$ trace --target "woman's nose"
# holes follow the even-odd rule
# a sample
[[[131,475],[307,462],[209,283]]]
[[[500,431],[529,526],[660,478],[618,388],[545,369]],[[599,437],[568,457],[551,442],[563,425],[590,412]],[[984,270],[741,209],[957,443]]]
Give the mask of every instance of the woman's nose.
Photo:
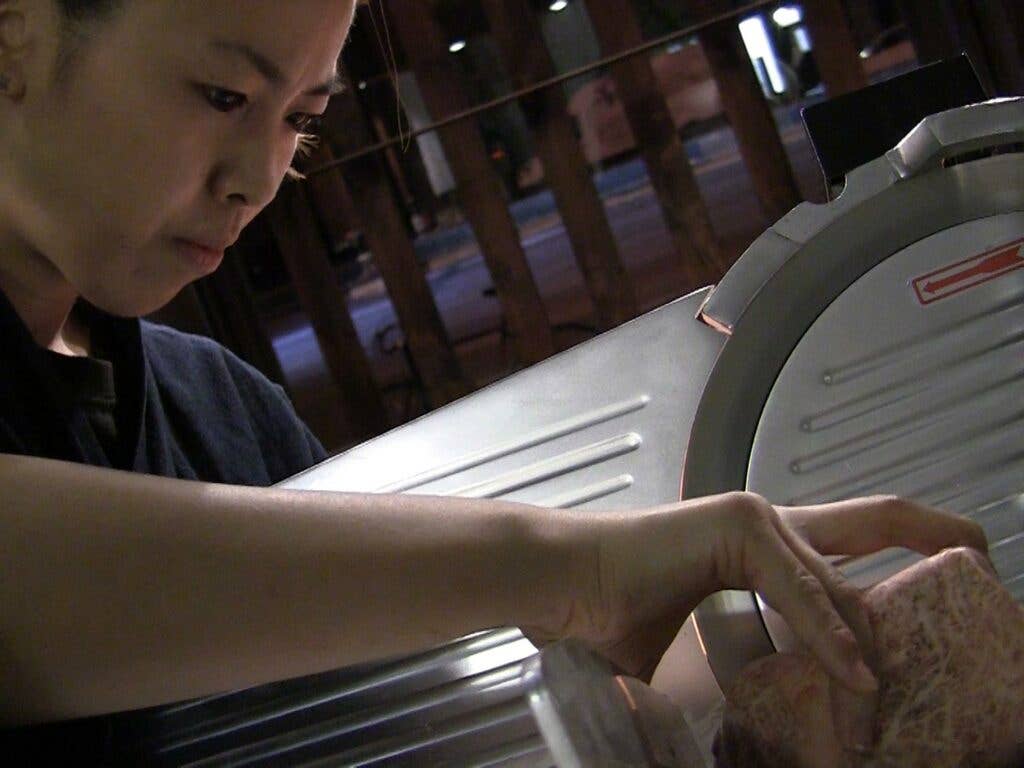
[[[241,204],[259,210],[266,206],[275,196],[293,158],[295,149],[294,142],[288,145],[278,137],[262,136],[254,136],[234,142],[229,146],[216,168],[211,181],[214,196],[220,201]]]

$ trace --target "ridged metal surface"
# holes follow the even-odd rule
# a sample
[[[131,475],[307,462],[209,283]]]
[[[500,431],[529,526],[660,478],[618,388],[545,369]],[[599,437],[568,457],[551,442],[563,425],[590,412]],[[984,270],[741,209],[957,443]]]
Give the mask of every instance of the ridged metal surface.
[[[1018,360],[1012,358],[1019,330],[997,322],[1019,299],[1021,271],[1014,255],[1004,255],[968,275],[960,274],[994,249],[1004,248],[1024,237],[1019,221],[1024,204],[1024,98],[972,106],[926,118],[895,151],[850,172],[841,197],[827,205],[801,204],[755,241],[705,303],[704,317],[731,336],[709,377],[686,452],[683,495],[691,497],[748,487],[777,502],[810,501],[891,490],[976,516],[988,531],[1005,585],[1020,598],[1022,592],[1016,534],[1022,526],[1018,504],[1016,409],[1012,403]],[[729,685],[749,662],[788,644],[788,638],[773,614],[750,592],[724,591],[706,600],[695,613],[703,648],[720,687]],[[856,582],[868,584],[909,563],[885,553],[846,566]],[[884,271],[899,255],[936,236],[942,245],[921,255],[921,270]],[[845,300],[844,317],[818,336],[812,353],[809,336]],[[1002,217],[1019,223],[988,234],[972,225]],[[984,313],[997,319],[986,327]],[[996,418],[988,407],[1004,409]]]
[[[360,446],[287,482],[286,488],[501,498],[552,507],[585,506],[609,508],[663,503],[678,498],[682,454],[692,417],[708,371],[725,339],[694,320],[708,290],[689,295]]]
[[[536,653],[534,648],[516,629],[478,634],[439,649],[388,664],[342,670],[165,708],[153,721],[153,757],[164,763],[189,766],[410,765],[439,765],[469,753],[477,759],[530,760],[523,765],[548,766],[552,764],[537,735],[523,692],[522,663]]]
[[[534,485],[590,467],[637,450],[643,441],[637,432],[628,432],[598,441],[546,458],[535,461],[523,467],[505,472],[493,478],[456,488],[451,495],[473,498],[499,498],[528,486]]]
[[[452,461],[401,481],[387,483],[373,490],[383,493],[407,492],[424,488],[432,483],[454,477],[462,473],[538,446],[550,443],[556,439],[578,433],[610,421],[621,421],[644,408],[650,401],[650,395],[640,394],[621,401],[600,405],[572,415],[551,424],[546,424],[525,434],[520,434],[458,457]]]
[[[1003,581],[1021,600],[1024,569],[1024,269],[1014,269],[925,305],[912,288],[917,277],[1008,243],[1011,257],[1024,232],[1024,214],[1014,213],[969,222],[924,239],[894,255],[853,284],[814,323],[791,354],[768,398],[752,450],[747,486],[782,504],[804,504],[889,492],[972,517],[984,527],[990,540],[992,558]],[[904,553],[887,553],[846,563],[845,570],[857,583],[872,583],[916,559]]]
[[[284,484],[299,489],[498,497],[555,507],[638,508],[679,499],[681,458],[687,453],[687,492],[716,492],[747,485],[777,501],[806,501],[886,490],[919,497],[977,517],[994,541],[993,558],[1009,589],[1024,598],[1024,514],[1019,477],[1022,462],[1021,315],[1024,270],[926,307],[906,305],[910,279],[949,262],[934,253],[907,267],[914,241],[938,231],[950,256],[970,256],[982,242],[997,245],[1024,235],[1022,214],[990,215],[1020,208],[1021,168],[1015,157],[941,168],[960,153],[1024,140],[1024,100],[961,109],[926,120],[895,152],[850,173],[844,195],[828,206],[801,205],[757,241],[708,299],[708,290],[693,294],[367,443]],[[483,634],[410,659],[279,684],[164,710],[157,739],[166,763],[198,765],[552,765],[552,759],[524,700],[520,663],[532,652],[514,629]],[[700,623],[709,658],[688,643],[684,664],[693,667],[683,699],[721,698],[706,662],[725,680],[748,658],[771,650],[750,594],[734,604],[710,605]],[[884,556],[852,564],[872,580],[900,563]],[[716,718],[714,705],[689,710],[703,723]],[[778,380],[774,378],[792,343],[798,345]],[[807,324],[838,294],[805,338]],[[706,757],[711,729],[698,727]]]
[[[414,493],[521,500],[548,507],[640,507],[678,500],[682,451],[708,370],[724,341],[694,319],[707,291],[701,290],[335,458],[282,484],[287,488],[390,493]],[[521,664],[536,651],[517,629],[481,633],[427,653],[387,664],[348,669],[166,708],[151,723],[151,750],[164,764],[196,766],[409,766],[440,765],[544,768],[555,765],[528,707]],[[677,352],[683,349],[692,365],[680,375]]]

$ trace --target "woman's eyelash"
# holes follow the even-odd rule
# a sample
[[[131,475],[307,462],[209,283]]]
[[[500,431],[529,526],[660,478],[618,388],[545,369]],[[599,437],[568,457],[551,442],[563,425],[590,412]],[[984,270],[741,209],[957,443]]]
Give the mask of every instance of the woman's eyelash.
[[[214,86],[204,86],[203,91],[206,99],[214,109],[224,113],[230,112],[245,105],[247,97],[243,94]],[[319,114],[301,113],[296,113],[289,117],[290,124],[297,133],[308,135],[313,134],[318,134],[322,127],[323,116]]]
[[[225,89],[213,86],[204,86],[202,89],[205,97],[212,107],[222,112],[229,112],[242,106],[248,101],[245,95]]]
[[[292,124],[295,129],[300,133],[305,134],[319,134],[323,125],[323,116],[319,114],[297,113],[295,116],[296,120]]]

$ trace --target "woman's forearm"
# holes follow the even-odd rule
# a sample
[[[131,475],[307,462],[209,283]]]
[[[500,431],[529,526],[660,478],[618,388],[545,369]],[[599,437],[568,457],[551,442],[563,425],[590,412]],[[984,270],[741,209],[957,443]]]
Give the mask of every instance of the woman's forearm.
[[[420,649],[482,628],[517,623],[556,623],[566,609],[559,570],[568,569],[575,550],[565,523],[573,514],[511,503],[434,497],[319,493],[227,486],[173,480],[0,454],[0,654],[0,717],[8,725],[138,708],[243,687]]]

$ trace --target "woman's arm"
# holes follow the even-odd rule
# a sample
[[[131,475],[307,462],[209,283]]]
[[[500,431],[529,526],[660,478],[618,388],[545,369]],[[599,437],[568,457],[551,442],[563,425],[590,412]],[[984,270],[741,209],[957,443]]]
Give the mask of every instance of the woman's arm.
[[[813,507],[777,509],[755,494],[731,493],[636,511],[554,510],[507,502],[443,497],[345,494],[245,488],[165,479],[44,460],[0,456],[0,719],[15,724],[125,710],[249,686],[412,651],[483,628],[518,625],[534,639],[578,636],[633,674],[648,676],[690,612],[708,595],[725,588],[755,588],[774,606],[834,678],[843,684],[867,720],[876,683],[863,662],[870,659],[871,640],[861,597],[820,554],[859,554],[904,545],[929,554],[947,546],[988,547],[979,525],[963,518],[884,496]]]
[[[421,649],[483,628],[559,618],[563,569],[570,569],[570,547],[559,518],[568,514],[514,503],[419,496],[353,495],[228,486],[166,479],[39,459],[0,455],[0,698],[0,722],[11,725],[132,709],[243,687]]]

